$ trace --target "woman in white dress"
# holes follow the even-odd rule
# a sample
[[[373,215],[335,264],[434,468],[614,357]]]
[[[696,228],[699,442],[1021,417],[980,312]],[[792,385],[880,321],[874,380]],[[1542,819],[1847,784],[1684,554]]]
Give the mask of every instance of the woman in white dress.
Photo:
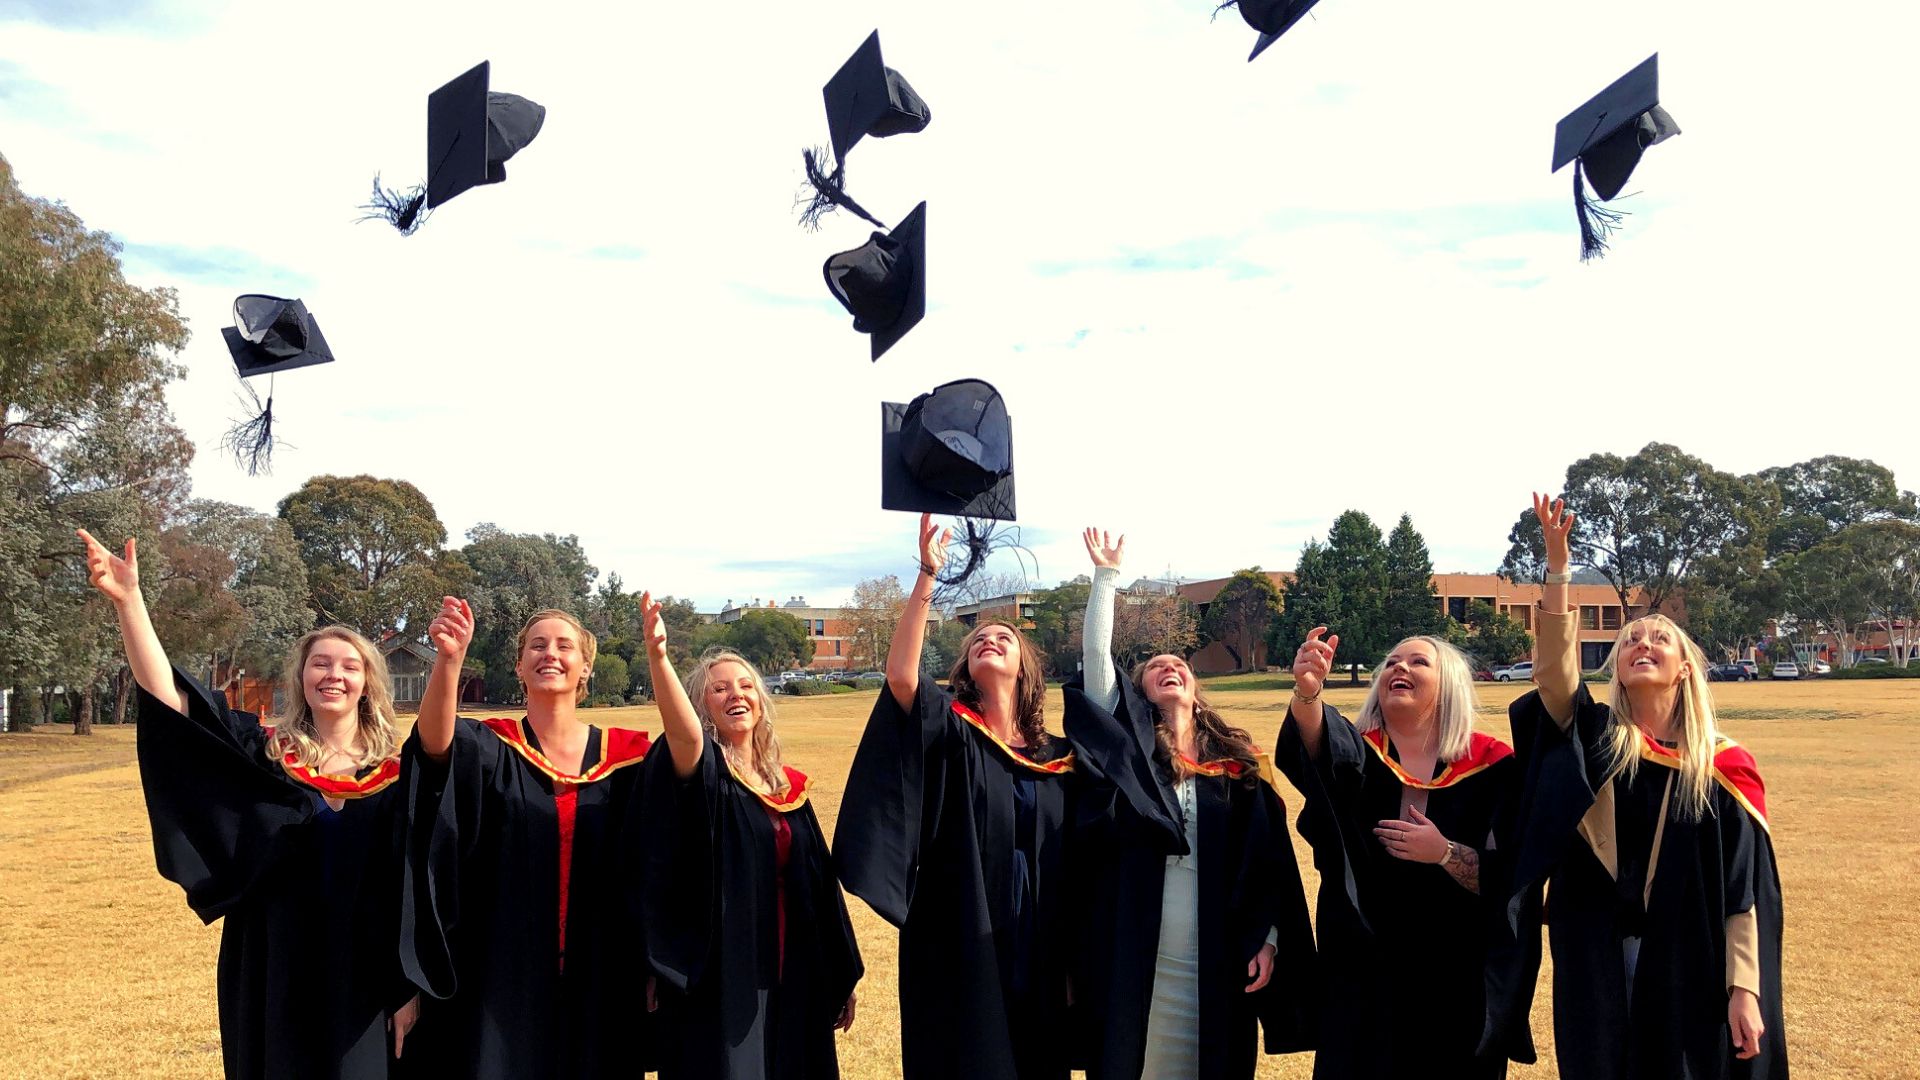
[[[1113,611],[1123,545],[1090,528],[1083,537],[1096,568],[1083,632],[1083,684],[1069,683],[1065,727],[1084,776],[1073,844],[1085,934],[1075,983],[1076,999],[1088,1016],[1085,1053],[1090,1080],[1180,1080],[1252,1077],[1264,1026],[1268,1054],[1309,1049],[1314,953],[1305,899],[1271,765],[1245,732],[1230,725],[1207,703],[1186,660],[1171,654],[1152,657],[1123,679],[1111,655]]]

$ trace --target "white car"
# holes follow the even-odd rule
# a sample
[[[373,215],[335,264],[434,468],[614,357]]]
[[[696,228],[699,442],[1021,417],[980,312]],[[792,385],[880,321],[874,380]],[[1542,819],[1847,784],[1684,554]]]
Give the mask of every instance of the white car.
[[[1533,667],[1532,661],[1515,664],[1503,670],[1498,671],[1494,674],[1496,681],[1532,681]]]
[[[1794,661],[1780,661],[1775,663],[1772,670],[1772,679],[1798,679],[1801,674],[1799,666]]]
[[[1831,667],[1828,662],[1814,658],[1809,664],[1807,670],[1808,674],[1817,676],[1831,674]]]

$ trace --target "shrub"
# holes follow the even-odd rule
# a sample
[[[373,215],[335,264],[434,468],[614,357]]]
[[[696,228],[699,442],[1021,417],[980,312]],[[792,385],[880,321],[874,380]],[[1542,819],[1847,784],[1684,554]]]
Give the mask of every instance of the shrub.
[[[1843,669],[1837,669],[1822,678],[1843,679],[1881,679],[1920,678],[1920,667],[1901,667],[1890,664],[1869,664]]]

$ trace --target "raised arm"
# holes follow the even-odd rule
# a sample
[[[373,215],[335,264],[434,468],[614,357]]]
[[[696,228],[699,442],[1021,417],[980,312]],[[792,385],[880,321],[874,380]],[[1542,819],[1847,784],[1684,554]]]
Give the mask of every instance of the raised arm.
[[[667,648],[666,631],[660,605],[652,601],[650,591],[641,595],[642,634],[656,703],[661,714],[664,734],[672,757],[676,775],[684,779],[693,775],[698,767],[704,748],[705,740],[698,715],[671,663]]]
[[[1311,630],[1297,652],[1293,667],[1296,682],[1294,694],[1289,705],[1289,717],[1295,725],[1308,756],[1316,760],[1322,756],[1325,739],[1324,721],[1320,697],[1337,651],[1340,636],[1334,635],[1322,640],[1328,627],[1318,626]]]
[[[1569,607],[1567,582],[1570,564],[1570,535],[1576,519],[1563,500],[1536,493],[1533,497],[1534,511],[1542,526],[1547,560],[1547,577],[1536,623],[1534,681],[1546,710],[1563,729],[1572,722],[1572,704],[1581,679],[1573,611]]]
[[[911,710],[917,697],[920,661],[923,647],[926,623],[937,575],[944,561],[951,530],[934,525],[930,514],[923,513],[920,520],[918,558],[919,572],[891,641],[886,663],[886,678],[889,692],[902,710]]]
[[[423,751],[435,762],[445,762],[449,756],[455,728],[460,675],[474,631],[473,615],[465,600],[443,596],[442,608],[429,627],[429,636],[436,649],[435,661],[420,704],[415,728]]]
[[[1115,680],[1111,649],[1115,600],[1118,576],[1124,553],[1124,534],[1115,543],[1107,533],[1088,527],[1083,534],[1083,540],[1095,567],[1083,628],[1082,666],[1085,691],[1090,700],[1111,712],[1118,703],[1120,692]]]
[[[136,539],[126,539],[123,556],[115,556],[84,529],[76,533],[85,544],[90,583],[114,604],[129,668],[137,684],[158,702],[184,715],[188,705],[177,687],[170,663],[153,627],[139,584]]]

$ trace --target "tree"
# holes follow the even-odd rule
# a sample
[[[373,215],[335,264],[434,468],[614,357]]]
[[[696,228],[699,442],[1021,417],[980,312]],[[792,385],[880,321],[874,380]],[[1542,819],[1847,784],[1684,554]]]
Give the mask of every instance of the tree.
[[[1882,520],[1859,526],[1866,534],[1863,545],[1874,623],[1887,635],[1892,662],[1904,667],[1920,650],[1920,526],[1909,522]]]
[[[1671,445],[1651,443],[1629,458],[1597,453],[1568,467],[1563,493],[1578,518],[1571,544],[1574,565],[1596,571],[1614,588],[1624,611],[1634,590],[1642,590],[1648,611],[1659,611],[1693,578],[1703,561],[1734,546],[1764,543],[1764,523],[1774,515],[1778,492],[1769,484],[1724,473]],[[1538,579],[1545,569],[1543,542],[1535,515],[1528,509],[1509,532],[1510,548],[1499,572],[1511,580]]]
[[[961,656],[961,647],[970,629],[967,625],[957,620],[943,620],[929,626],[922,652],[921,670],[923,677],[934,679],[944,679]]]
[[[1872,556],[1872,537],[1856,525],[1802,552],[1784,557],[1780,562],[1783,602],[1791,623],[1804,634],[1821,629],[1833,635],[1840,647],[1840,662],[1844,667],[1853,664],[1857,630],[1874,615],[1874,577],[1866,562]]]
[[[278,511],[297,541],[309,577],[310,603],[323,620],[352,626],[376,642],[410,623],[423,626],[443,595],[456,591],[457,572],[440,557],[447,534],[430,501],[411,483],[362,475],[353,477],[315,476],[279,502]]]
[[[596,699],[610,699],[615,703],[621,703],[628,692],[630,681],[629,665],[619,654],[602,652],[596,657],[590,679],[591,696]]]
[[[891,644],[891,638],[902,614],[907,597],[897,577],[889,575],[859,581],[842,609],[842,619],[845,624],[848,647],[846,663],[849,670],[877,670],[883,665]]]
[[[1438,634],[1443,628],[1446,617],[1433,593],[1433,569],[1430,554],[1422,536],[1413,526],[1409,515],[1403,514],[1386,542],[1384,556],[1385,579],[1381,613],[1383,637],[1399,640],[1412,636]]]
[[[746,658],[764,672],[807,666],[814,658],[814,645],[807,626],[798,619],[777,609],[755,608],[747,611],[737,620],[726,625],[723,643]]]
[[[1199,641],[1199,618],[1192,604],[1176,594],[1155,591],[1141,594],[1125,594],[1118,596],[1113,629],[1113,645],[1123,669],[1154,656],[1165,654],[1187,655]]]
[[[1756,476],[1778,492],[1779,511],[1768,529],[1766,548],[1770,558],[1806,550],[1853,525],[1886,520],[1920,521],[1920,510],[1913,493],[1900,491],[1890,470],[1869,460],[1825,455],[1792,465],[1768,468]]]
[[[1468,605],[1465,641],[1454,641],[1475,658],[1486,664],[1512,663],[1529,658],[1533,647],[1533,639],[1521,624],[1509,614],[1499,611],[1484,600],[1475,600]]]
[[[1209,605],[1200,628],[1209,640],[1219,641],[1227,650],[1237,669],[1244,670],[1256,664],[1260,658],[1256,650],[1266,639],[1271,625],[1280,613],[1283,605],[1281,589],[1257,566],[1235,572]]]
[[[475,636],[468,655],[480,662],[487,694],[491,700],[517,701],[522,691],[515,671],[519,630],[535,612],[547,609],[567,610],[579,617],[588,612],[590,590],[598,571],[589,563],[575,536],[509,534],[487,522],[468,530],[468,544],[458,552],[469,581],[465,593],[475,616]],[[612,651],[618,656],[619,641],[612,641]]]
[[[1070,676],[1079,669],[1086,606],[1091,593],[1091,579],[1084,574],[1070,581],[1034,593],[1031,602],[1033,628],[1026,634],[1048,656],[1049,674]]]
[[[721,643],[725,636],[726,627],[713,624],[701,616],[692,600],[665,596],[657,599],[666,628],[669,659],[677,673],[684,678],[705,649]],[[635,691],[655,696],[650,670],[643,655],[637,655],[629,660],[630,686]]]

